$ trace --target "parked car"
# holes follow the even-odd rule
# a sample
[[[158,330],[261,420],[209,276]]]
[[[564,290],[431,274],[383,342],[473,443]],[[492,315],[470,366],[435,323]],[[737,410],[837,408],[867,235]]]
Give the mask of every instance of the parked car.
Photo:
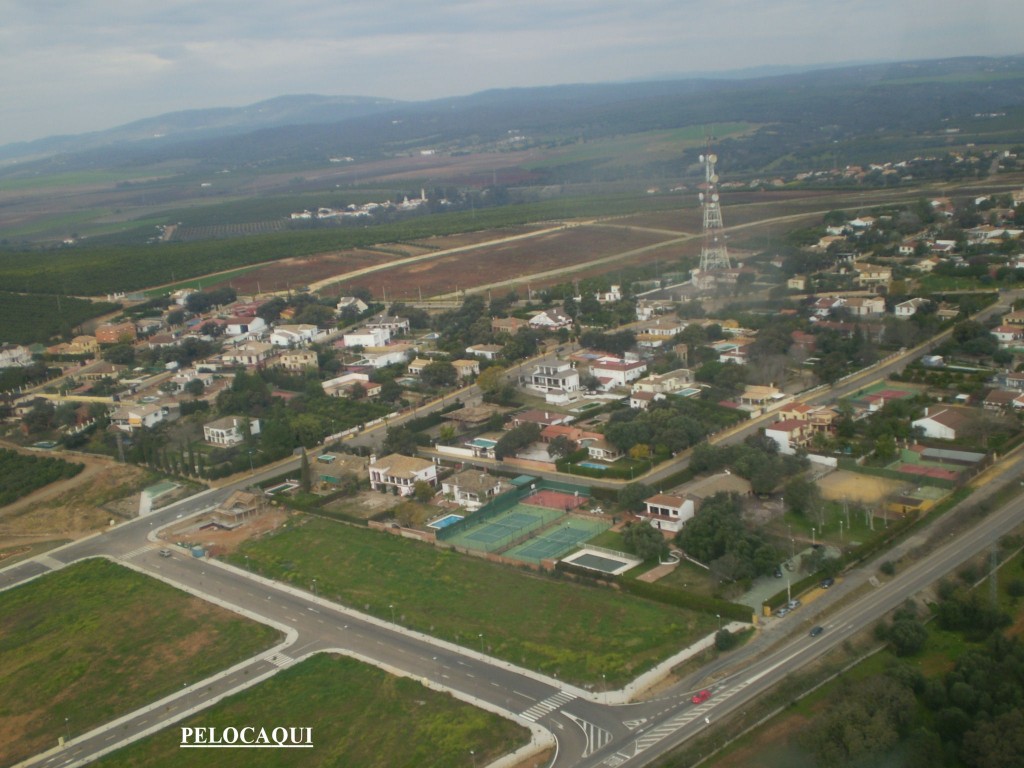
[[[705,689],[700,691],[691,698],[692,704],[700,704],[706,701],[711,697],[711,693],[709,689]]]
[[[811,637],[816,637],[821,634],[824,630],[822,626],[815,626],[810,630],[809,635]]]
[[[782,569],[778,566],[776,566],[773,574],[775,578],[782,578],[783,574]]]
[[[775,611],[775,616],[781,618],[788,614],[789,609],[785,607],[781,607]]]
[[[788,602],[787,607],[789,610],[793,610],[800,606],[801,602],[797,599],[793,599]]]
[[[159,551],[159,555],[166,558],[172,556],[171,550],[167,549],[160,549]]]
[[[824,579],[820,582],[820,587],[823,589],[827,589],[831,587],[835,582],[834,578],[829,577]]]

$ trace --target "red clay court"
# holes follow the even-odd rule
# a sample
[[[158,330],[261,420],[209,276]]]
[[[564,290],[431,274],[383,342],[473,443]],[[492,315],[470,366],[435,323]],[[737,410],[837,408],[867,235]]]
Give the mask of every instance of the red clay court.
[[[578,508],[588,501],[590,497],[552,490],[540,490],[519,501],[523,504],[553,509],[567,511]]]

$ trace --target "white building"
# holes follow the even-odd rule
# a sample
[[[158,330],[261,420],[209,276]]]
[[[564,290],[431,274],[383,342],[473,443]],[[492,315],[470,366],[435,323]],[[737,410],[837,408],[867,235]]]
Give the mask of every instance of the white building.
[[[270,341],[274,346],[292,347],[305,345],[316,340],[320,333],[317,326],[308,324],[292,324],[276,326],[270,336]]]
[[[145,404],[141,405],[128,405],[115,409],[110,415],[111,424],[125,432],[131,433],[138,429],[145,428],[151,428],[165,420],[167,412],[164,408],[158,405]]]
[[[203,425],[204,440],[209,443],[222,446],[230,446],[242,443],[245,439],[246,417],[227,416]],[[260,419],[248,419],[248,427],[250,435],[258,435],[260,431]]]
[[[565,392],[574,392],[580,389],[580,381],[578,372],[572,368],[571,363],[560,361],[554,364],[544,364],[535,366],[532,373],[525,380],[526,386],[544,392],[558,390]]]
[[[684,524],[695,516],[695,505],[693,499],[667,494],[658,494],[644,501],[645,509],[641,516],[646,518],[652,526],[658,529],[675,533],[681,530]]]
[[[342,335],[345,347],[353,347],[357,346],[366,347],[383,347],[391,340],[391,334],[388,329],[381,327],[373,328],[365,327]]]
[[[436,465],[429,461],[415,457],[410,457],[399,454],[393,454],[380,458],[372,457],[368,470],[371,488],[375,490],[383,488],[396,488],[398,495],[411,496],[415,489],[415,483],[421,481],[426,482],[433,486],[437,486],[437,476]]]
[[[485,473],[475,469],[468,469],[451,476],[442,482],[442,490],[445,495],[450,495],[458,505],[471,511],[475,511],[505,490],[500,478]]]
[[[605,357],[591,363],[589,368],[590,374],[600,380],[603,390],[621,386],[626,386],[641,378],[647,370],[647,363],[643,361],[629,361],[618,358]]]

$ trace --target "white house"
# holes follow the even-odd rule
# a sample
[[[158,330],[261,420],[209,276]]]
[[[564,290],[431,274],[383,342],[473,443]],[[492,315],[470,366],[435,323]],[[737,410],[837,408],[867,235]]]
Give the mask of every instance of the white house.
[[[350,296],[341,296],[336,306],[338,312],[343,314],[346,310],[357,314],[361,314],[369,308],[367,304],[362,300],[356,297]]]
[[[780,453],[787,455],[794,455],[798,449],[807,446],[813,437],[814,430],[809,421],[798,419],[787,419],[770,424],[765,427],[765,436],[775,442]]]
[[[628,361],[620,358],[604,357],[592,362],[589,368],[590,374],[600,380],[603,388],[608,389],[619,386],[626,386],[642,377],[647,370],[647,363],[643,361]]]
[[[372,329],[386,329],[392,337],[410,333],[410,322],[407,318],[395,316],[390,316],[385,313],[380,313],[367,321],[366,327]]]
[[[894,310],[894,314],[897,319],[908,319],[931,302],[927,299],[919,297],[915,297],[895,305]]]
[[[345,347],[352,347],[356,346],[367,347],[383,347],[391,340],[391,332],[386,328],[381,327],[373,328],[366,327],[344,334],[343,340]]]
[[[560,361],[554,364],[544,364],[535,366],[531,375],[525,378],[526,385],[534,389],[544,392],[555,390],[561,390],[565,392],[573,392],[580,389],[580,381],[578,372],[572,368],[571,363]]]
[[[502,493],[505,489],[500,478],[488,474],[475,469],[468,469],[448,477],[442,484],[442,490],[445,495],[450,495],[458,505],[471,511],[475,511],[485,504],[492,498]]]
[[[504,348],[504,345],[494,344],[478,344],[466,348],[465,353],[469,355],[483,358],[487,360],[493,360],[499,357]]]
[[[658,529],[675,533],[681,530],[684,524],[694,517],[695,505],[693,499],[667,494],[658,494],[645,500],[645,510],[640,515],[646,518],[652,526]]]
[[[276,326],[270,336],[270,342],[276,346],[293,347],[307,344],[315,340],[321,333],[316,325],[304,324],[291,324]]]
[[[32,364],[32,354],[30,349],[21,345],[9,343],[0,344],[0,368],[7,367],[23,367]]]
[[[167,415],[167,411],[159,405],[145,404],[141,405],[128,405],[115,409],[110,415],[110,420],[112,424],[122,431],[131,433],[140,428],[150,428],[164,421]]]
[[[228,336],[238,336],[248,334],[256,334],[262,332],[266,327],[265,321],[259,317],[232,317],[226,319],[225,332]]]
[[[416,482],[422,481],[437,486],[437,474],[436,465],[429,461],[415,457],[410,457],[399,454],[392,454],[380,458],[372,457],[368,470],[371,489],[391,488],[396,489],[399,495],[408,496],[414,492]]]
[[[394,344],[389,346],[379,347],[368,347],[363,350],[363,356],[367,364],[375,368],[381,368],[389,365],[406,363],[412,355],[416,352],[416,348],[410,344]]]
[[[1011,346],[1021,341],[1024,337],[1024,326],[1016,325],[1001,325],[992,329],[991,332],[1001,346]]]
[[[553,308],[541,312],[530,318],[529,323],[530,327],[541,330],[555,330],[572,326],[573,320],[561,308]]]
[[[246,418],[237,416],[227,416],[203,425],[204,441],[215,445],[226,446],[236,445],[243,442],[245,438]],[[250,435],[258,435],[260,431],[260,419],[248,419],[248,427]]]
[[[963,428],[969,424],[971,419],[967,412],[962,410],[948,407],[944,408],[938,408],[930,406],[925,409],[924,417],[912,421],[912,427],[921,429],[925,437],[935,439],[956,440],[958,433],[962,434]]]
[[[666,373],[648,376],[634,381],[633,388],[634,393],[643,392],[655,394],[667,394],[691,387],[693,380],[692,370],[681,368]]]

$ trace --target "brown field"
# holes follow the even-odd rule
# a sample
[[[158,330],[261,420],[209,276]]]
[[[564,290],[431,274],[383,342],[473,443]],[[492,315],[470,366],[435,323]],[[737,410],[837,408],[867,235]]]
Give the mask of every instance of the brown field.
[[[483,243],[502,237],[513,236],[543,229],[545,225],[535,225],[513,226],[495,230],[476,231],[444,236],[436,236],[414,242],[410,245],[416,245],[428,250],[444,250]]]
[[[481,247],[472,251],[442,256],[415,264],[399,266],[355,278],[344,283],[353,287],[366,287],[377,297],[386,285],[388,296],[399,300],[416,298],[421,290],[423,296],[433,296],[531,275],[587,262],[660,242],[667,238],[647,232],[610,227],[589,226],[567,229],[530,239]],[[553,279],[559,282],[566,280],[565,276]],[[601,272],[610,271],[606,266]]]
[[[265,264],[240,276],[236,275],[225,281],[242,294],[266,293],[299,288],[313,282],[351,271],[392,261],[403,257],[396,247],[391,254],[390,249],[383,246],[381,250],[368,250],[360,249],[322,254],[308,257],[286,259]],[[422,249],[405,255],[425,252]]]
[[[870,504],[876,503],[896,492],[908,484],[899,481],[841,470],[837,470],[816,482],[825,500],[840,500],[844,498],[854,501]]]

